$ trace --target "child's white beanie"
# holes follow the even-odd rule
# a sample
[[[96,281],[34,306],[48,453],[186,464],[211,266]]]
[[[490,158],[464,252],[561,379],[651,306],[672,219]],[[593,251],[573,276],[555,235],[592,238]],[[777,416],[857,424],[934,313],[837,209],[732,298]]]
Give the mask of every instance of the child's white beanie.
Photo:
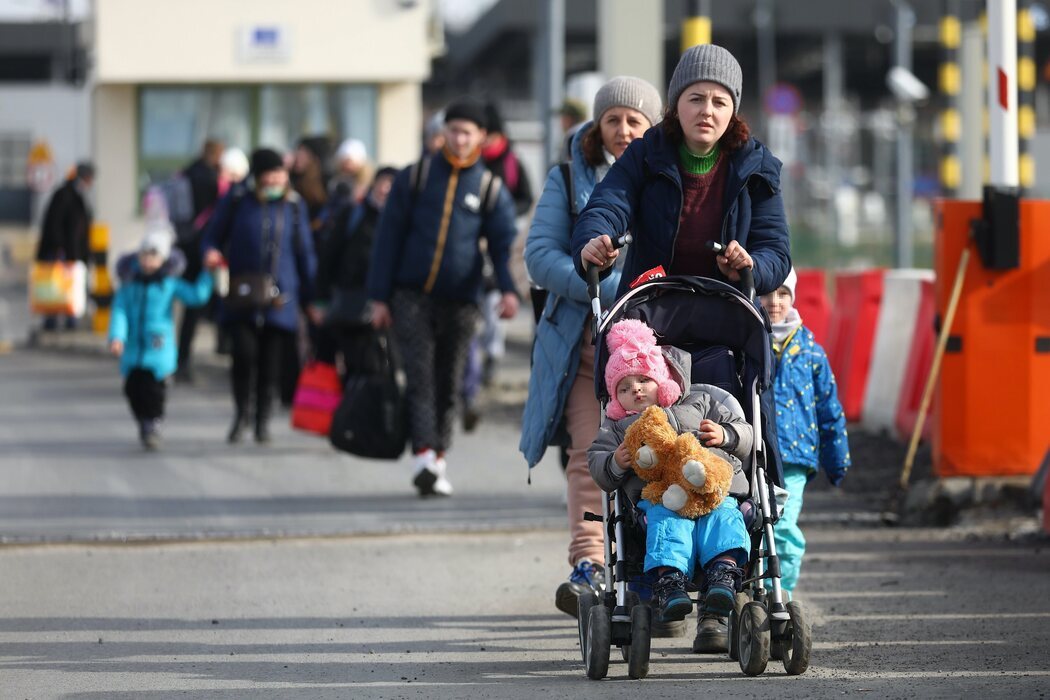
[[[781,286],[786,287],[790,292],[793,302],[796,298],[796,293],[797,275],[795,270],[792,266],[787,277],[784,281]]]
[[[155,252],[163,260],[167,260],[170,255],[173,243],[174,235],[170,226],[155,220],[149,224],[140,244],[139,248],[140,252]]]

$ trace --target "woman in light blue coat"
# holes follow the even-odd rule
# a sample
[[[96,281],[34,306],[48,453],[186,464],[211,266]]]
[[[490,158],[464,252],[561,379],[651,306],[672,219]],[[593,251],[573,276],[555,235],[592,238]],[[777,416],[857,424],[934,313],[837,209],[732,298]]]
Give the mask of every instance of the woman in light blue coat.
[[[536,332],[528,397],[525,408],[520,449],[532,469],[564,425],[570,439],[566,472],[568,513],[570,528],[569,563],[572,569],[569,579],[558,587],[555,598],[557,608],[575,617],[579,595],[603,586],[604,547],[601,523],[584,520],[584,512],[601,513],[601,492],[588,471],[587,450],[597,434],[601,410],[594,394],[593,361],[594,352],[589,328],[590,306],[585,283],[575,272],[569,245],[576,214],[584,208],[593,190],[630,143],[657,122],[661,109],[660,93],[646,81],[631,77],[616,77],[601,87],[594,99],[594,121],[579,129],[572,141],[570,162],[551,168],[532,220],[525,249],[525,260],[532,281],[549,292]],[[602,305],[608,307],[614,300],[620,272],[615,271],[604,279],[601,288]]]

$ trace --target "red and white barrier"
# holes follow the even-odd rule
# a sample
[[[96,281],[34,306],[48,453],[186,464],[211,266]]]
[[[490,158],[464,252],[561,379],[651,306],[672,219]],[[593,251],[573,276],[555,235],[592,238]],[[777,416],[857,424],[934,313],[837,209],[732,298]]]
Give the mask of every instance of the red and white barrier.
[[[838,387],[838,395],[848,421],[858,421],[861,416],[867,384],[878,317],[882,298],[883,270],[870,270],[857,272],[844,272],[836,275],[835,296],[831,317],[828,342],[825,347]]]
[[[922,300],[923,283],[929,286],[932,302],[932,284],[934,275],[933,270],[907,269],[886,271],[883,275],[882,295],[874,337],[873,351],[862,404],[861,423],[865,429],[874,432],[896,432],[898,413],[902,396],[905,391],[904,380],[912,363],[917,327],[916,321]],[[918,379],[918,394],[922,392],[923,377],[910,376],[910,380]]]
[[[812,332],[817,343],[825,347],[827,342],[831,312],[831,303],[827,292],[826,273],[821,269],[796,269],[797,280],[793,305],[798,311],[806,327]]]

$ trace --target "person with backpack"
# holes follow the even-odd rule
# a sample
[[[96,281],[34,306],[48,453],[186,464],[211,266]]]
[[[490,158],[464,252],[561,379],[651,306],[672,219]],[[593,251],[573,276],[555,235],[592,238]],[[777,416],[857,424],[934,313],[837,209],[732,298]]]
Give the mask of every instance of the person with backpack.
[[[333,230],[319,256],[315,304],[323,318],[324,333],[316,349],[316,359],[334,365],[336,353],[342,357],[345,381],[355,374],[380,374],[383,366],[379,338],[370,323],[370,310],[367,304],[366,282],[378,223],[398,171],[391,167],[383,167],[376,174],[361,203],[346,202],[333,218]]]
[[[568,556],[571,574],[556,590],[555,607],[570,615],[577,615],[578,596],[591,590],[600,591],[603,584],[604,544],[601,523],[584,520],[585,512],[601,513],[602,492],[589,473],[587,451],[597,435],[601,417],[599,405],[594,395],[594,352],[590,328],[590,302],[584,281],[574,274],[569,245],[573,224],[593,192],[630,144],[660,119],[661,99],[658,89],[638,77],[617,77],[604,84],[595,95],[593,107],[594,120],[581,127],[572,140],[572,159],[551,169],[535,211],[525,246],[525,260],[531,279],[549,292],[536,329],[528,396],[525,407],[519,448],[532,468],[564,429],[568,432],[567,502],[570,537]],[[619,270],[612,270],[601,286],[602,303],[606,308],[612,304],[620,279]]]
[[[282,156],[274,150],[263,148],[251,153],[250,177],[244,182],[236,184],[219,203],[204,232],[203,253],[205,266],[212,270],[226,261],[229,269],[229,292],[222,302],[220,320],[230,334],[232,345],[231,375],[235,414],[227,439],[230,443],[239,442],[250,418],[250,396],[255,393],[255,438],[258,443],[268,443],[272,391],[277,375],[282,345],[297,331],[300,308],[306,308],[312,299],[316,260],[305,207],[296,193],[289,188],[289,177]]]
[[[176,232],[178,249],[182,252],[186,262],[183,279],[191,282],[197,279],[202,269],[201,240],[203,229],[220,196],[220,163],[225,149],[223,143],[216,139],[207,139],[203,145],[201,155],[172,179],[185,179],[185,184],[171,184],[166,190],[169,194],[177,187],[189,193],[188,208],[183,204],[175,204],[176,195],[169,196],[169,215]],[[175,381],[190,384],[193,380],[192,357],[192,345],[203,310],[199,307],[185,306],[179,328],[178,339],[178,368],[175,374]]]
[[[372,304],[372,324],[377,330],[393,326],[407,380],[407,397],[413,461],[413,482],[421,496],[450,496],[453,488],[447,477],[446,453],[451,443],[455,401],[468,347],[479,318],[478,302],[482,284],[482,237],[501,293],[500,317],[513,318],[520,304],[508,263],[516,231],[512,196],[481,160],[481,146],[487,133],[484,106],[466,98],[450,105],[445,112],[446,144],[439,154],[429,155],[396,176],[376,234],[366,289]]]

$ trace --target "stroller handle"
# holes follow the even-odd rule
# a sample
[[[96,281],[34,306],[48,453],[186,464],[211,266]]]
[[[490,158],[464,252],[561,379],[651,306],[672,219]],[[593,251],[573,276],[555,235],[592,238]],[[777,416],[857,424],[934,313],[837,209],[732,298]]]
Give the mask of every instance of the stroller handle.
[[[601,313],[600,290],[600,273],[603,268],[590,264],[586,269],[586,278],[588,293],[591,301],[592,321],[592,342],[597,342],[598,332],[600,327]],[[632,237],[629,232],[617,237],[610,237],[615,250],[631,243]]]
[[[749,301],[754,301],[756,293],[752,268],[744,268],[737,271],[740,277],[740,286]],[[714,241],[707,242],[707,248],[714,253],[719,254],[725,250],[726,246]]]

